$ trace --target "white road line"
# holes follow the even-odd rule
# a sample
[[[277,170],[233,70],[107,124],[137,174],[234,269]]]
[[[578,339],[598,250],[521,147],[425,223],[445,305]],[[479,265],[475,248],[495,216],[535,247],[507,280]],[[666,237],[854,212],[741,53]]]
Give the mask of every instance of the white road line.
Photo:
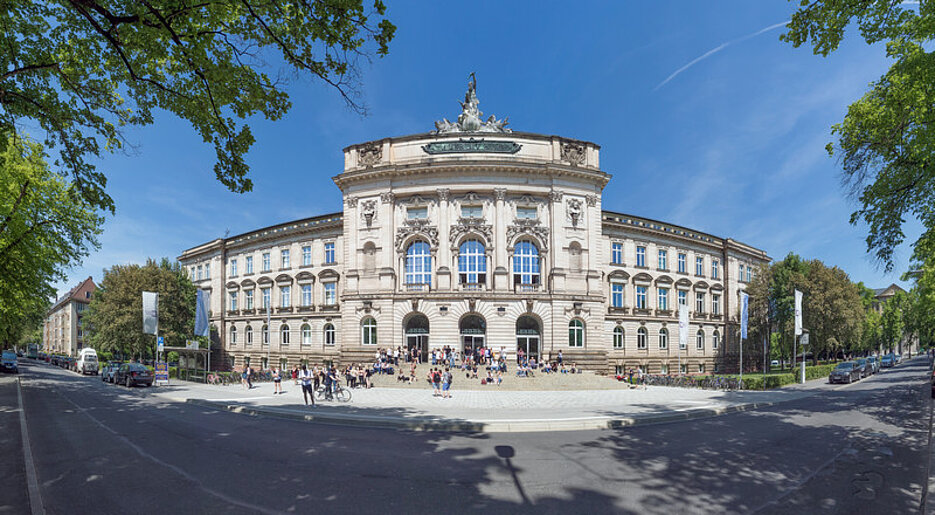
[[[23,449],[29,501],[32,515],[42,515],[46,514],[42,501],[36,472],[34,459],[31,450],[25,414],[25,409],[22,397],[21,379],[17,377],[17,393],[19,409],[19,416]]]

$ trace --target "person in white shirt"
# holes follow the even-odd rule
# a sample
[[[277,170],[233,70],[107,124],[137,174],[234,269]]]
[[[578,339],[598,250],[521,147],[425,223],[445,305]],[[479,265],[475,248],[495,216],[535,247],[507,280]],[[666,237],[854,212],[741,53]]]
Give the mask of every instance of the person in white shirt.
[[[312,371],[308,370],[307,366],[303,364],[298,376],[300,381],[301,381],[303,394],[306,406],[309,406],[309,399],[311,399],[311,406],[315,406],[314,395],[314,391],[312,385],[313,375]]]

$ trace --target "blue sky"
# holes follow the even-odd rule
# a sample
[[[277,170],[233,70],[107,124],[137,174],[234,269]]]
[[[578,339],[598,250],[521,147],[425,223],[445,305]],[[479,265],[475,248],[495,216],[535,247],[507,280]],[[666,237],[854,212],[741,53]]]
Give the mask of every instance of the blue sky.
[[[347,109],[337,92],[308,78],[289,85],[294,108],[279,122],[256,120],[252,127],[257,140],[249,156],[255,191],[241,195],[230,193],[213,176],[214,151],[184,122],[162,113],[152,125],[127,132],[133,151],[104,158],[99,167],[109,176],[108,190],[117,203],[116,215],[107,217],[100,248],[56,287],[65,290],[89,275],[99,280],[105,267],[164,256],[177,257],[181,251],[214,238],[342,209],[340,192],[330,179],[343,167],[342,147],[361,141],[430,131],[434,120],[457,115],[469,72],[476,71],[482,111],[509,118],[513,129],[595,141],[602,146],[601,166],[614,176],[604,192],[603,209],[648,217],[744,241],[780,259],[790,251],[842,267],[853,279],[878,288],[898,281],[912,250],[906,245],[899,249],[895,273],[886,274],[865,254],[865,227],[847,224],[854,207],[840,186],[840,169],[823,148],[831,140],[830,127],[889,65],[883,46],[867,46],[852,29],[839,51],[826,58],[778,41],[794,5],[783,2],[720,1],[618,2],[422,2],[389,0],[388,16],[399,27],[388,56],[362,65],[363,93],[370,114],[364,118]],[[909,241],[920,233],[918,224],[910,223]]]

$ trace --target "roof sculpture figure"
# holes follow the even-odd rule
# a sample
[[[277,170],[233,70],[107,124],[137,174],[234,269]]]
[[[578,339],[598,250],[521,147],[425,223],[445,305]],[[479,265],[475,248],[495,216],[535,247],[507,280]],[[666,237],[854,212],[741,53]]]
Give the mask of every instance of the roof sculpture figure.
[[[470,79],[464,102],[459,102],[462,108],[462,113],[457,117],[457,122],[453,123],[444,118],[440,121],[435,122],[436,129],[435,134],[445,134],[463,132],[475,132],[506,133],[513,132],[505,126],[508,125],[508,117],[498,121],[494,115],[490,115],[486,121],[482,121],[483,112],[478,109],[479,101],[476,94],[476,80],[475,73],[471,72]]]

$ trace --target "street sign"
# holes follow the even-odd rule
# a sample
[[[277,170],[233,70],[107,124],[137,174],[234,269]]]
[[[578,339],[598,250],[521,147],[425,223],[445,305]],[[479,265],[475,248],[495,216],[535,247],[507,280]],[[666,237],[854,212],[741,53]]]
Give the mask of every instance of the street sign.
[[[801,345],[805,346],[809,344],[809,333],[805,333],[800,336],[800,340],[799,341]]]
[[[157,351],[161,353],[164,349],[164,337],[160,336],[158,337],[157,338]]]

